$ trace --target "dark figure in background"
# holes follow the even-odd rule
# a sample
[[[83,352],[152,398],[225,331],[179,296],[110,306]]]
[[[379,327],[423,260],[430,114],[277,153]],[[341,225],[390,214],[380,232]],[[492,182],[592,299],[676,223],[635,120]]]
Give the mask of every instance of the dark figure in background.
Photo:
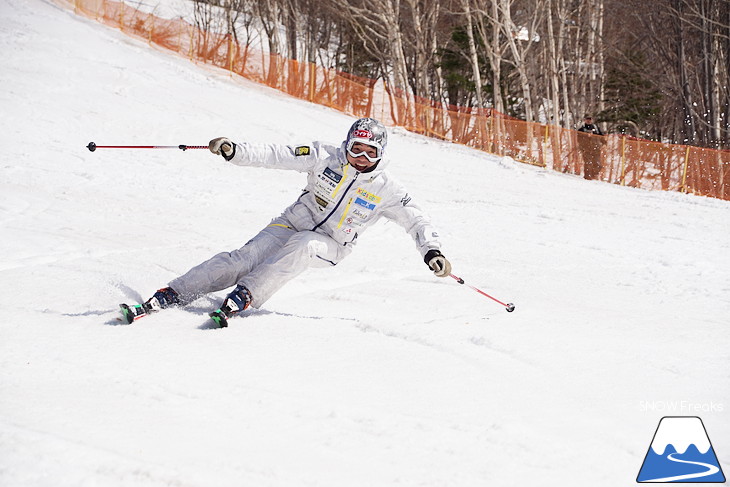
[[[579,128],[578,141],[578,146],[584,162],[584,178],[589,180],[598,179],[601,169],[601,149],[607,143],[603,133],[598,126],[594,124],[591,116],[587,115],[584,119],[584,125]]]

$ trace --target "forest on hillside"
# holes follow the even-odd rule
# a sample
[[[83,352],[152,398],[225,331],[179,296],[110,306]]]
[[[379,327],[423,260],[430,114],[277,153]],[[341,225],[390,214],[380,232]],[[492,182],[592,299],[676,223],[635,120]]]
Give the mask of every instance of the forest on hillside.
[[[585,114],[591,113],[608,132],[621,133],[654,140],[716,148],[730,148],[730,0],[467,0],[193,0],[197,27],[226,32],[243,44],[263,44],[272,53],[373,79],[382,78],[401,93],[434,101],[438,104],[488,108],[522,119],[576,129]]]

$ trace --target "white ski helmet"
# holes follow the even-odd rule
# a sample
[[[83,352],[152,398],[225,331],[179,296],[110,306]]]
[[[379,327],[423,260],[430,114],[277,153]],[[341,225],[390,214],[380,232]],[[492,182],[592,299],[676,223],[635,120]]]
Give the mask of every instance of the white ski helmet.
[[[365,155],[370,162],[378,162],[382,159],[385,148],[387,144],[387,132],[385,126],[380,122],[372,118],[360,118],[350,128],[345,143],[346,149],[349,154],[354,157]],[[358,142],[365,144],[375,148],[377,150],[375,159],[364,153],[353,153],[352,150],[353,145]]]

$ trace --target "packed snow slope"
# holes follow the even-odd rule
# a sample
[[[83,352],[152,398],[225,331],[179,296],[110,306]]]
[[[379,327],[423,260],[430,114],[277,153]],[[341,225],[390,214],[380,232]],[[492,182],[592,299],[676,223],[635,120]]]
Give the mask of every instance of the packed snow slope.
[[[86,150],[85,144],[201,145],[217,135],[263,143],[341,142],[353,118],[192,63],[40,0],[1,0],[0,5],[0,253],[0,486],[539,486],[615,486],[633,484],[661,416],[701,415],[722,465],[730,469],[730,203],[675,193],[649,192],[558,174],[392,128],[390,171],[405,184],[438,227],[455,275],[516,307],[514,314],[452,279],[438,279],[427,270],[409,237],[395,224],[382,223],[368,230],[351,256],[335,268],[311,270],[286,286],[260,310],[233,320],[228,329],[212,329],[205,320],[226,292],[122,326],[116,319],[118,303],[138,301],[214,253],[239,247],[296,198],[305,182],[301,173],[236,167],[204,150]]]

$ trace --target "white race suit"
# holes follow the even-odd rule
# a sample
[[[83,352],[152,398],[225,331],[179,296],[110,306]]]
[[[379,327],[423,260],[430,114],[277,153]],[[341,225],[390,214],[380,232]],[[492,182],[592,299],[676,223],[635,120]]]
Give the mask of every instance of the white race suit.
[[[430,250],[440,248],[438,237],[427,216],[412,201],[405,189],[383,170],[388,161],[384,157],[373,171],[361,173],[347,162],[344,147],[314,141],[311,145],[293,146],[262,144],[236,143],[235,152],[230,162],[237,165],[294,170],[307,173],[307,185],[297,200],[240,249],[218,254],[169,283],[185,303],[205,294],[241,284],[251,292],[253,307],[260,307],[282,286],[310,266],[334,266],[350,253],[357,239],[364,230],[383,216],[401,225],[413,238],[422,257]]]

